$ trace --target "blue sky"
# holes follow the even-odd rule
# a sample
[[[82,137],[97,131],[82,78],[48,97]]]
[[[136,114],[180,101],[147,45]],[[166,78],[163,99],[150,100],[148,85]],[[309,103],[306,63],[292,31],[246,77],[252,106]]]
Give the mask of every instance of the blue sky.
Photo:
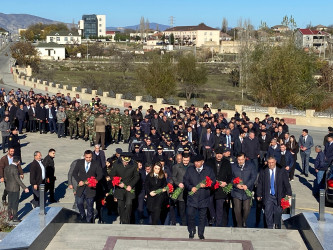
[[[55,0],[51,1],[47,0],[16,0],[15,4],[11,1],[1,0],[1,5],[0,12],[8,14],[31,14],[54,20],[71,23],[74,19],[76,24],[83,14],[103,14],[107,15],[107,26],[114,26],[118,27],[122,26],[138,24],[141,16],[148,18],[150,22],[155,22],[163,24],[169,24],[169,16],[175,16],[175,25],[196,25],[203,22],[212,27],[220,27],[223,16],[227,18],[229,23],[229,27],[237,26],[237,22],[239,18],[251,20],[252,24],[257,28],[260,24],[261,20],[266,21],[269,27],[280,23],[284,15],[293,15],[297,23],[297,27],[304,27],[311,22],[314,25],[320,24],[327,25],[333,24],[333,0],[327,0],[312,1],[308,0],[282,0],[278,1],[266,0],[200,0],[169,0],[167,1],[137,0]]]

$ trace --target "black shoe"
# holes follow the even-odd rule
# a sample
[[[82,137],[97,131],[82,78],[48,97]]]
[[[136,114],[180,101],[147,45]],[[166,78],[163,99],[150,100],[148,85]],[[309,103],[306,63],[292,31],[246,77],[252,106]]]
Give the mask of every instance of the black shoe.
[[[15,218],[17,219],[13,219],[13,222],[18,223],[20,223],[22,220]]]
[[[36,206],[33,202],[30,202],[32,206],[33,209],[37,207]]]
[[[71,135],[70,139],[72,140],[73,138]]]
[[[104,224],[104,221],[100,219],[98,220],[98,224]]]
[[[305,177],[308,177],[308,174],[305,174]]]
[[[80,218],[82,224],[83,223],[87,223],[87,220],[85,216]]]
[[[176,222],[171,222],[170,225],[175,226],[176,226]]]
[[[247,226],[245,222],[243,222],[242,226],[243,228],[247,228]]]
[[[115,144],[119,144],[118,140],[117,142],[116,140]]]
[[[215,218],[213,216],[212,218],[209,222],[209,226],[213,226],[215,222]]]
[[[92,142],[89,144],[92,146],[94,146],[94,143]]]
[[[85,141],[88,141],[88,138],[84,138]]]
[[[140,219],[139,224],[143,225],[144,224],[144,220],[142,219]]]
[[[194,232],[190,232],[189,235],[189,239],[193,239],[195,234]]]
[[[42,134],[42,132],[39,133]]]
[[[54,199],[52,199],[48,202],[51,203],[57,203],[58,201]]]
[[[199,235],[199,239],[201,240],[205,240],[205,239],[204,235]]]
[[[79,138],[80,137],[75,137],[75,140],[78,140]]]

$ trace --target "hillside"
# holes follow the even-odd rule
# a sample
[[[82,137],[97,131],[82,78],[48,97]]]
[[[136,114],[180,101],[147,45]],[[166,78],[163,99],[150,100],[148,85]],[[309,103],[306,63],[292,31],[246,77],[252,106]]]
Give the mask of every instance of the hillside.
[[[140,25],[138,24],[136,25],[134,25],[122,27],[107,27],[107,30],[124,30],[126,29],[139,30]],[[162,24],[154,23],[150,23],[150,29],[156,30],[156,26],[158,25],[159,30],[162,31],[166,30],[166,29],[170,28],[170,26]]]
[[[8,14],[0,13],[0,27],[4,28],[12,33],[18,33],[18,29],[22,28],[26,28],[32,24],[39,23],[50,24],[55,23],[59,23],[59,22],[52,20],[32,15],[26,14]]]

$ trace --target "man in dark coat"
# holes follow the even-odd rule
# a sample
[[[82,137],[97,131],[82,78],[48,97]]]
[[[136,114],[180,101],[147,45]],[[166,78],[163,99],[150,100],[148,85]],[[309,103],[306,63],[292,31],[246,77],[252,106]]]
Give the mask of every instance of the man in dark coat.
[[[190,155],[188,154],[184,154],[182,158],[182,162],[177,164],[172,167],[172,181],[176,187],[182,188],[183,190],[181,194],[180,194],[175,202],[175,203],[178,202],[178,206],[181,219],[182,223],[182,227],[187,225],[186,218],[186,195],[184,198],[184,188],[185,188],[183,179],[186,172],[188,168],[193,166],[193,165],[190,161]],[[186,194],[187,196],[187,191]]]
[[[255,168],[258,173],[258,159],[260,155],[260,146],[259,141],[257,137],[255,137],[255,133],[254,131],[250,131],[249,135],[250,136],[245,138],[243,143],[243,147],[242,149],[246,156],[255,167]]]
[[[195,193],[193,195],[189,195],[187,201],[187,211],[188,217],[187,217],[189,236],[190,239],[193,239],[196,232],[195,222],[196,220],[196,212],[199,211],[199,219],[198,234],[200,239],[204,241],[204,231],[206,222],[207,214],[207,207],[209,206],[210,196],[210,188],[206,187],[201,182],[205,180],[208,176],[212,181],[212,185],[216,184],[215,183],[215,176],[212,168],[208,167],[204,165],[204,159],[202,155],[197,155],[194,159],[194,166],[189,167],[186,172],[184,176],[184,184],[187,191]],[[200,188],[198,190],[195,186],[200,184]]]
[[[212,154],[215,144],[215,140],[214,135],[211,131],[211,127],[209,126],[207,126],[206,129],[206,133],[203,133],[202,136],[201,140],[202,150],[204,157],[205,160],[209,160],[212,156]]]
[[[263,166],[265,161],[268,150],[271,142],[271,138],[270,135],[267,134],[267,130],[265,129],[263,129],[259,132],[262,133],[258,136],[260,147],[260,165]]]
[[[142,164],[142,162],[141,161],[137,161],[138,166],[142,166],[140,167],[142,168],[139,167],[139,173],[140,179],[137,186],[138,186],[138,190],[136,190],[138,195],[138,205],[139,221],[140,224],[144,224],[144,208],[146,192],[145,189],[145,184],[146,176],[150,173],[152,165],[148,163],[148,165],[147,163],[143,169]]]
[[[11,132],[8,139],[8,148],[14,148],[14,156],[16,156],[20,157],[20,162],[22,162],[21,153],[21,147],[19,138],[18,133],[18,131],[16,127],[12,128],[11,127]]]
[[[15,121],[16,117],[17,107],[14,105],[13,104],[10,100],[8,103],[9,119],[10,122],[12,126],[15,126]]]
[[[18,108],[16,112],[16,117],[18,121],[19,127],[19,133],[22,134],[24,133],[22,131],[24,123],[26,116],[25,112],[23,108],[23,104],[20,104],[19,110]]]
[[[44,104],[42,101],[38,107],[37,105],[36,111],[36,115],[37,121],[39,125],[39,129],[41,135],[43,133],[47,133],[46,130],[46,126],[47,116],[48,118],[47,110],[44,106]]]
[[[55,174],[54,157],[55,159],[55,149],[52,149],[52,147],[49,151],[47,156],[42,161],[45,168],[45,192],[49,191],[49,201],[50,203],[54,203],[58,201],[55,200],[54,194],[55,182],[56,179]]]
[[[42,162],[42,156],[40,152],[35,150],[34,155],[34,159],[30,164],[30,183],[33,189],[33,195],[34,197],[31,203],[33,207],[34,208],[38,206],[39,206],[39,188],[40,184],[45,184],[46,173],[45,168]]]
[[[226,212],[224,208],[225,201],[229,196],[221,189],[231,182],[232,178],[232,172],[230,160],[226,157],[223,157],[223,154],[228,152],[229,156],[231,149],[226,147],[224,150],[222,148],[218,148],[215,152],[216,154],[214,159],[209,160],[206,164],[212,168],[216,177],[216,180],[220,182],[219,188],[214,191],[214,199],[216,207],[215,214],[216,212],[216,225],[219,227],[226,226],[228,222],[222,219],[228,217],[223,214]]]
[[[85,219],[89,223],[93,223],[94,211],[93,207],[94,201],[96,194],[96,188],[90,187],[85,183],[89,177],[95,177],[97,181],[100,181],[103,175],[101,167],[98,162],[92,160],[93,154],[91,150],[86,150],[84,153],[84,159],[78,161],[73,172],[73,176],[78,183],[77,192],[76,190],[77,206],[80,213],[81,219],[84,223]],[[85,212],[84,205],[84,201],[86,201],[87,207],[87,215]]]
[[[114,198],[117,199],[118,205],[118,209],[120,217],[120,222],[123,224],[129,224],[131,220],[132,209],[133,199],[135,199],[135,193],[130,192],[136,185],[140,178],[136,163],[131,159],[131,153],[122,153],[121,160],[114,163],[110,175],[111,179],[116,176],[121,178],[122,183],[115,187]],[[127,186],[125,190],[125,185]]]
[[[267,227],[272,229],[275,223],[275,228],[281,228],[281,214],[282,216],[281,199],[288,195],[291,199],[292,192],[288,177],[287,171],[281,168],[277,167],[275,157],[269,157],[267,161],[268,163],[268,168],[261,170],[258,181],[257,188],[257,199],[262,200],[265,206],[264,210]]]
[[[277,144],[277,139],[275,138],[274,137],[271,141],[270,145],[267,152],[266,158],[273,157],[278,161],[276,162],[279,162],[281,154],[280,146],[281,145]]]

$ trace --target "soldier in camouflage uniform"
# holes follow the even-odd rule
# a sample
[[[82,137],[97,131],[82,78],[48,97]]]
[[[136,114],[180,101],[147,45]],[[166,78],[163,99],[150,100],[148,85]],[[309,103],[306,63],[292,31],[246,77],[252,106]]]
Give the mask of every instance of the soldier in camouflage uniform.
[[[91,108],[90,107],[86,107],[85,106],[84,111],[82,115],[82,122],[84,125],[84,140],[87,141],[88,139],[89,130],[88,119],[90,116],[91,112]]]
[[[116,108],[113,116],[111,116],[111,135],[114,143],[119,144],[118,138],[119,132],[119,131],[121,128],[121,116],[119,108]]]
[[[77,126],[76,115],[74,110],[74,106],[73,108],[72,106],[68,112],[68,114],[66,114],[68,119],[69,125],[69,131],[70,139],[73,139],[73,134],[75,138],[75,139],[79,139],[76,137],[77,133]],[[74,134],[73,132],[74,130]]]
[[[130,135],[130,132],[133,127],[132,119],[130,115],[129,116],[129,111],[130,110],[126,109],[123,114],[121,120],[121,132],[123,136],[124,142],[124,143],[128,143]]]
[[[76,119],[78,130],[78,137],[83,137],[84,129],[84,122],[82,121],[83,119],[83,112],[84,112],[83,108],[78,105],[77,105],[75,109],[75,113]]]
[[[90,113],[90,115],[87,120],[88,126],[89,137],[90,145],[93,146],[94,144],[95,135],[94,126],[94,122],[98,112],[96,109],[95,111]]]

